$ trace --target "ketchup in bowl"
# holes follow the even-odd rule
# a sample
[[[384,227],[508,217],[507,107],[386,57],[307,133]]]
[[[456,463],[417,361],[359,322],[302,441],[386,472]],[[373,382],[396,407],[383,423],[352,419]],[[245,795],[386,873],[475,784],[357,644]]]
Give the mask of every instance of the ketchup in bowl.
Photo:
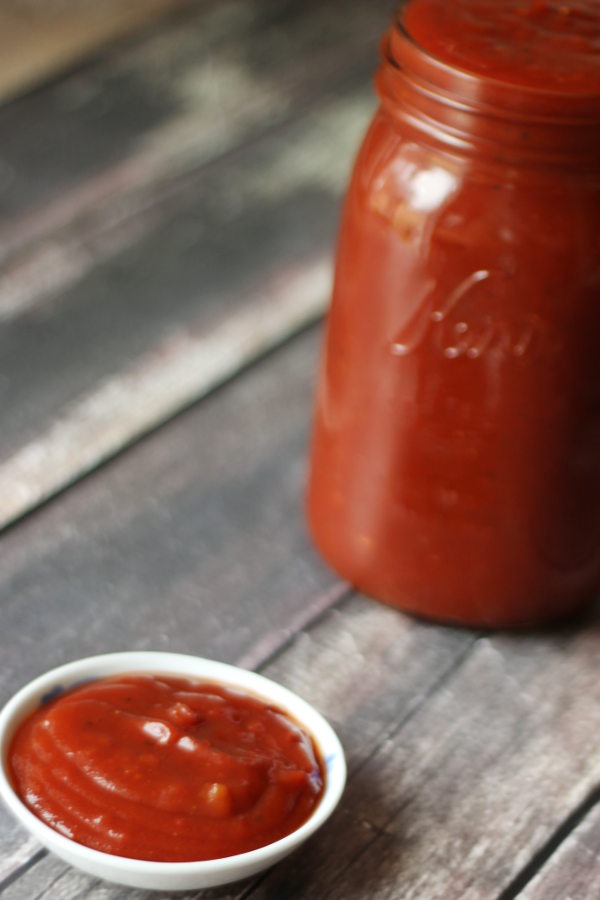
[[[10,744],[8,758],[13,784],[22,801],[47,825],[78,843],[103,852],[136,859],[169,862],[216,859],[242,853],[272,843],[294,831],[307,820],[324,793],[324,769],[311,737],[283,711],[239,690],[199,680],[170,675],[126,674],[102,679],[74,688],[41,706],[20,724]]]

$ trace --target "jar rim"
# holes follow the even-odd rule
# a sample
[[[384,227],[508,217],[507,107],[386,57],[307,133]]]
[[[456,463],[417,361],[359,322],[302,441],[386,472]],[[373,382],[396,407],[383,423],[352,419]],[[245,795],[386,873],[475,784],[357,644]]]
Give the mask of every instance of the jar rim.
[[[433,88],[441,90],[449,100],[454,99],[464,105],[485,109],[504,110],[512,114],[519,111],[535,118],[557,117],[597,119],[600,127],[600,91],[576,91],[536,85],[528,85],[484,73],[475,72],[447,61],[421,45],[409,31],[405,24],[402,9],[398,9],[383,40],[382,53],[384,59],[397,69],[409,68],[412,74]]]
[[[461,159],[467,158],[515,167],[524,171],[560,169],[576,175],[600,177],[600,94],[580,94],[550,91],[528,86],[522,88],[509,82],[466,71],[437,58],[412,39],[397,14],[381,43],[382,62],[376,78],[376,86],[384,108],[394,117],[417,132],[440,151]]]

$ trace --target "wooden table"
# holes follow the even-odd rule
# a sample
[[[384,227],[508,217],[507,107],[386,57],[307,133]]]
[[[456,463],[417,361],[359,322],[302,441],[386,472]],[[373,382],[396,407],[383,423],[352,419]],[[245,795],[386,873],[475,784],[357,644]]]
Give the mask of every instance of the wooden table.
[[[135,647],[197,653],[255,668],[299,692],[329,718],[346,746],[349,784],[338,812],[307,847],[260,879],[185,897],[246,898],[360,898],[581,900],[600,896],[600,643],[598,606],[563,628],[521,635],[475,633],[425,625],[355,593],[319,560],[307,535],[302,509],[307,445],[322,315],[326,307],[339,202],[357,144],[375,104],[370,84],[378,38],[391,12],[389,2],[264,0],[193,3],[170,21],[121,42],[0,109],[0,526],[0,701],[42,670],[84,655]],[[43,850],[0,811],[0,886],[5,900],[134,900],[151,895],[90,880]]]

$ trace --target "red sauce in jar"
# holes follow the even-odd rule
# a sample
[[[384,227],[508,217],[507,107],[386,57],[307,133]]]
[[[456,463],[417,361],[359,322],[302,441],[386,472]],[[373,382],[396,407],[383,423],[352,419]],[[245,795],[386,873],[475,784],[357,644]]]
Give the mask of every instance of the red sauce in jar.
[[[474,625],[527,625],[566,615],[600,587],[600,63],[600,4],[587,0],[561,4],[544,0],[412,0],[385,35],[377,84],[381,103],[359,153],[346,199],[341,226],[334,287],[318,388],[308,496],[309,522],[317,545],[334,569],[365,593],[420,615]]]
[[[518,85],[573,92],[591,93],[600,91],[600,8],[597,0],[450,0],[411,0],[404,15],[404,23],[408,32],[417,44],[446,63],[476,74],[488,76]]]
[[[295,830],[310,816],[323,791],[323,770],[311,738],[282,711],[246,694],[222,686],[166,676],[126,675],[93,682],[72,690],[43,705],[20,725],[9,750],[10,767],[16,791],[32,812],[57,831],[90,848],[121,856],[156,861],[190,861],[226,857],[270,844]]]

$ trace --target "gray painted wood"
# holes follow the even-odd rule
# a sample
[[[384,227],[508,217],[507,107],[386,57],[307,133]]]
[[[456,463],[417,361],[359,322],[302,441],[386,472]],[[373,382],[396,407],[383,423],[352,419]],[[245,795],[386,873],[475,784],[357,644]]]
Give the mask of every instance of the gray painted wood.
[[[356,772],[335,825],[312,845],[309,856],[299,856],[294,863],[298,887],[284,866],[276,870],[251,897],[304,897],[316,883],[323,898],[432,898],[482,900],[499,896],[599,781],[600,765],[597,737],[600,720],[600,688],[597,677],[599,618],[596,608],[585,623],[543,634],[480,638],[456,670],[396,733],[390,735]],[[394,689],[397,671],[379,686],[382,695]],[[345,677],[337,665],[336,678]]]
[[[4,699],[21,683],[48,667],[81,654],[125,647],[149,647],[185,650],[232,660],[251,652],[255,644],[277,628],[284,633],[295,615],[336,582],[311,550],[301,514],[307,440],[319,334],[312,331],[183,415],[28,519],[11,529],[3,538],[0,577],[0,606],[3,627],[0,633],[0,699]]]
[[[598,896],[600,881],[600,808],[596,807],[578,826],[551,857],[539,873],[519,895],[522,900],[591,900]]]
[[[369,4],[351,0],[341,8],[335,4],[298,3],[293,0],[223,0],[218,4],[204,2],[177,23],[119,47],[63,79],[0,109],[0,129],[2,134],[0,195],[1,247],[4,255],[39,237],[54,237],[62,225],[112,198],[123,206],[123,192],[130,202],[142,188],[155,190],[156,183],[195,169],[264,130],[296,115],[299,107],[320,98],[350,79],[366,81],[376,61],[376,40],[387,21],[392,5],[384,0]]]
[[[228,377],[250,361],[323,312],[329,291],[330,265],[341,190],[347,176],[350,159],[373,103],[368,88],[338,99],[190,181],[180,190],[174,209],[165,203],[159,223],[150,216],[148,233],[133,246],[123,248],[63,295],[55,308],[16,319],[0,328],[0,401],[3,405],[3,428],[0,437],[0,526],[14,519]]]
[[[102,880],[89,877],[67,865],[52,855],[48,855],[12,884],[0,892],[3,900],[64,900],[143,900],[171,900],[175,897],[179,900],[241,900],[254,882],[248,880],[225,887],[200,891],[170,892],[129,889],[110,884]]]
[[[376,60],[376,37],[388,19],[390,3],[330,5],[273,0],[230,1],[203,5],[163,31],[115,50],[58,82],[0,109],[0,400],[4,410],[0,441],[0,529],[204,393],[323,311],[328,291],[322,272],[332,254],[339,200],[356,147],[374,103],[369,79]],[[269,328],[256,335],[250,325],[255,304]],[[212,334],[238,316],[238,347],[227,333]],[[181,352],[211,360],[208,367],[186,365]],[[304,296],[291,303],[287,284],[296,282]]]
[[[476,639],[473,633],[450,628],[435,628],[403,615],[396,610],[354,593],[312,626],[299,634],[291,647],[266,666],[265,673],[309,700],[326,716],[338,733],[344,746],[351,777],[358,776],[359,771],[375,750],[407,724],[417,711],[451,674]]]

